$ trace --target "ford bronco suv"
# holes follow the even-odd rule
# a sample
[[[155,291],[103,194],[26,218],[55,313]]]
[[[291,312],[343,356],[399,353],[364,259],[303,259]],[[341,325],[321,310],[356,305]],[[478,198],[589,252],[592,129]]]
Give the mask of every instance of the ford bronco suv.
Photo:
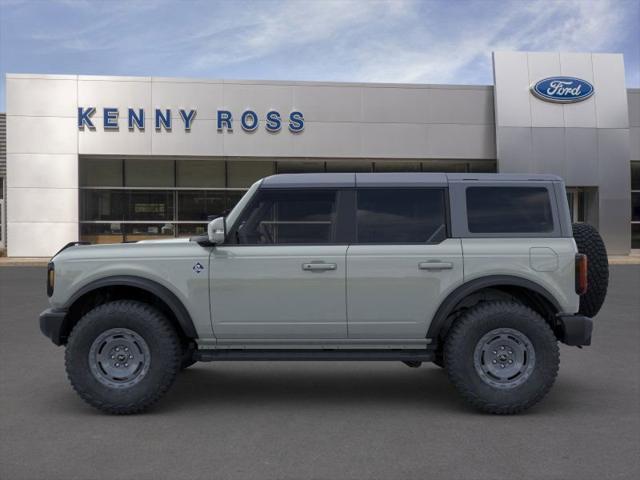
[[[51,307],[40,315],[40,329],[57,345],[66,345],[66,370],[73,388],[88,404],[113,414],[141,413],[159,399],[170,387],[179,371],[197,361],[264,360],[339,360],[400,361],[413,368],[430,361],[443,368],[464,399],[482,411],[500,414],[519,413],[542,399],[554,383],[559,365],[559,342],[577,347],[591,344],[592,320],[604,301],[608,280],[607,254],[599,234],[589,225],[571,224],[563,180],[546,175],[394,173],[277,174],[256,182],[227,216],[214,219],[203,237],[105,245],[69,244],[51,259],[46,278]]]

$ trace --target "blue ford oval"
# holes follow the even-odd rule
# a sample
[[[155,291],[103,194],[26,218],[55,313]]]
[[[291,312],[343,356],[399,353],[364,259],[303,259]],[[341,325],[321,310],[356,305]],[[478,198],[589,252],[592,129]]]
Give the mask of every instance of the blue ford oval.
[[[540,80],[531,87],[532,93],[540,99],[551,102],[564,103],[569,103],[582,101],[592,96],[594,92],[594,88],[592,84],[580,78],[559,76],[557,77],[551,77]]]

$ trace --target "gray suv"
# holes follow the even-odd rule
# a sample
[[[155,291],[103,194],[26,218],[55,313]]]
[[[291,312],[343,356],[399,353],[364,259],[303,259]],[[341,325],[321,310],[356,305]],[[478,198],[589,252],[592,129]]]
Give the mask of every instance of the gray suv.
[[[227,216],[212,220],[204,237],[105,245],[68,244],[50,260],[46,282],[51,307],[40,315],[40,329],[57,345],[66,345],[66,369],[73,388],[88,403],[106,412],[121,414],[141,412],[158,400],[170,387],[179,371],[198,361],[261,360],[323,360],[400,361],[413,368],[429,361],[445,368],[452,383],[472,406],[489,413],[508,414],[523,411],[543,398],[555,380],[559,364],[558,341],[578,347],[591,344],[592,320],[604,301],[608,279],[607,255],[599,234],[586,224],[571,225],[563,180],[547,175],[394,173],[279,174],[256,182]]]

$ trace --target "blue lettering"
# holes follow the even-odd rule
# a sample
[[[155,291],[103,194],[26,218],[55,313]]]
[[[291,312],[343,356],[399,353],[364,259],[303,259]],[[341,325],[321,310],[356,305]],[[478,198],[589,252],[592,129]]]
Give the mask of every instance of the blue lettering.
[[[266,118],[266,129],[271,132],[276,132],[280,131],[281,127],[281,117],[279,112],[271,110],[267,113]]]
[[[94,129],[95,127],[90,117],[95,113],[95,107],[89,107],[85,109],[82,107],[78,107],[78,128],[82,129],[86,126],[91,129]]]
[[[166,109],[164,115],[163,114],[162,110],[156,108],[155,113],[155,129],[159,131],[163,127],[168,131],[170,131],[172,127],[171,124],[171,110]]]
[[[180,109],[180,115],[185,125],[185,130],[188,131],[191,129],[191,124],[193,120],[194,120],[196,115],[196,111],[195,109],[191,110],[187,113],[184,109]]]
[[[222,110],[218,110],[217,115],[217,131],[223,131],[225,127],[232,132],[232,115],[230,111]]]
[[[259,123],[259,119],[256,113],[252,110],[248,110],[242,113],[241,120],[241,125],[244,130],[250,132],[255,131],[258,127]]]
[[[289,130],[294,133],[301,132],[304,128],[304,121],[303,114],[298,111],[292,111],[289,116]]]
[[[127,108],[127,122],[130,132],[136,129],[144,131],[146,122],[144,108]],[[164,129],[170,132],[172,128],[172,122],[171,109],[163,109],[157,108],[154,112],[154,126],[157,131]],[[256,111],[248,109],[243,112],[240,117],[241,126],[244,131],[251,132],[257,130],[260,125],[260,118]],[[96,111],[96,107],[78,107],[77,125],[80,130],[86,128],[95,129],[92,118]],[[104,107],[103,112],[103,123],[104,129],[119,129],[119,109],[114,107]],[[266,130],[273,133],[278,132],[282,129],[283,121],[280,113],[275,110],[269,110],[265,117],[265,126]],[[224,130],[233,131],[233,113],[228,110],[217,110],[217,130],[222,133]],[[304,117],[301,111],[291,111],[288,117],[288,129],[293,133],[298,133],[304,130]],[[190,131],[197,114],[197,109],[179,109],[179,115],[184,125],[185,131]]]
[[[103,124],[105,129],[118,129],[118,119],[119,113],[117,108],[103,108]]]
[[[128,129],[133,130],[135,126],[140,130],[144,130],[145,126],[144,109],[139,109],[137,115],[134,109],[128,108]]]

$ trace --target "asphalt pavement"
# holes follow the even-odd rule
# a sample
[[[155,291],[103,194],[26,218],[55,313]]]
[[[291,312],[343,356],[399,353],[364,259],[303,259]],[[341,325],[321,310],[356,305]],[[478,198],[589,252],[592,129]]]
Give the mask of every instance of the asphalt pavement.
[[[413,370],[398,362],[209,363],[196,365],[181,374],[168,395],[149,413],[136,416],[110,416],[94,410],[79,399],[68,384],[63,366],[63,351],[41,335],[37,322],[38,315],[47,305],[43,267],[0,267],[0,479],[84,479],[243,479],[492,479],[640,479],[640,266],[613,266],[610,292],[602,312],[597,316],[593,346],[581,349],[562,346],[560,374],[550,394],[541,404],[518,416],[492,416],[474,412],[464,404],[439,368],[428,364]]]

